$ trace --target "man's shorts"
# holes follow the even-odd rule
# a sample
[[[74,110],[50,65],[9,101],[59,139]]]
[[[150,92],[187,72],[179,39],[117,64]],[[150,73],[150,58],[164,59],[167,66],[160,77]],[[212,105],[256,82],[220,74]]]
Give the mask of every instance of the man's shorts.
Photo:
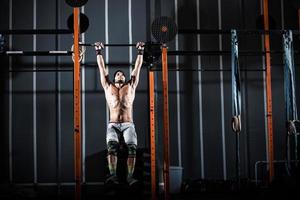
[[[137,137],[135,129],[134,123],[130,122],[126,122],[122,123],[109,123],[107,127],[106,142],[113,141],[119,142],[120,139],[123,135],[124,140],[126,144],[133,144],[137,145]]]

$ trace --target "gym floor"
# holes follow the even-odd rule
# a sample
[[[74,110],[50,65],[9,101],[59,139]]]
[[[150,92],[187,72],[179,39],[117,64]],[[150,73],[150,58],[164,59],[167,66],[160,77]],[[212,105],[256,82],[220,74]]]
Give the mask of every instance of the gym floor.
[[[201,192],[198,187],[193,191],[188,191],[175,194],[170,194],[171,199],[178,200],[190,199],[192,200],[203,199],[207,200],[236,199],[265,199],[283,197],[286,199],[293,199],[299,197],[300,194],[299,189],[299,182],[291,184],[286,182],[271,186],[258,188],[253,186],[235,191],[226,189],[219,188],[209,191],[203,191],[203,186]],[[14,187],[10,186],[1,186],[0,191],[0,198],[4,200],[15,199],[15,200],[22,199],[43,199],[47,200],[66,199],[74,199],[74,187],[66,186],[62,186],[58,191],[58,188],[53,186],[38,186],[34,187],[24,186],[18,186]],[[97,199],[124,199],[126,196],[126,199],[151,199],[150,188],[146,189],[129,190],[127,187],[115,189],[107,188],[103,186],[82,186],[82,199],[96,200]],[[163,199],[163,193],[157,195],[158,199]]]

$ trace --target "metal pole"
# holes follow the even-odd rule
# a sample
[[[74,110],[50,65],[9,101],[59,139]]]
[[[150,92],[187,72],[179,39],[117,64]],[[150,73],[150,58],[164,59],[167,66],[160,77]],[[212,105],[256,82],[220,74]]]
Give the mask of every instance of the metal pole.
[[[165,191],[164,195],[164,199],[167,200],[169,199],[169,168],[170,164],[169,153],[169,112],[168,91],[168,75],[167,54],[167,48],[164,44],[162,47],[162,75],[163,95],[163,122],[164,152],[164,163],[163,167],[164,181],[164,187]]]
[[[18,29],[14,30],[10,29],[8,30],[0,30],[0,34],[7,35],[29,35],[46,34],[57,34],[55,35],[62,34],[72,34],[72,31],[67,29],[34,29],[30,30],[22,29]]]
[[[231,33],[231,30],[219,29],[179,29],[178,32],[178,34],[227,34],[227,35]],[[240,35],[257,35],[272,34],[276,34],[280,35],[282,34],[284,30],[255,30],[247,29],[249,30],[244,29],[242,30],[237,30],[237,33]],[[300,34],[300,32],[296,30],[292,30],[293,34]]]
[[[104,46],[115,47],[127,47],[136,46],[136,44],[103,44]],[[95,44],[89,43],[83,43],[78,45],[82,46],[95,46]]]
[[[61,74],[59,69],[60,61],[61,61],[59,57],[56,57],[55,60],[56,71],[55,76],[55,97],[56,117],[56,146],[56,175],[57,181],[56,179],[57,185],[57,195],[60,196],[61,194],[61,100],[60,86],[61,82]],[[57,30],[60,26],[60,7],[59,0],[55,0],[56,9],[55,7],[56,16],[55,21],[56,19],[56,28]],[[55,50],[58,50],[60,47],[60,42],[59,44],[60,37],[59,35],[55,35]],[[73,71],[73,69],[70,70]]]
[[[72,51],[59,51],[55,50],[51,51],[25,51],[19,50],[17,51],[5,51],[0,53],[0,56],[68,56],[72,54]]]
[[[206,68],[198,68],[200,69],[192,68],[169,68],[168,71],[194,71],[211,72],[219,72],[221,71],[226,72],[230,72],[233,70],[229,69],[223,69],[225,68],[221,69],[215,68],[208,69],[208,67]],[[245,69],[240,69],[240,71],[247,71],[252,72],[267,71],[263,68],[261,69],[257,68],[259,69],[249,69],[243,68]],[[162,71],[162,69],[160,68],[152,68],[149,70],[154,71]]]
[[[81,179],[82,173],[81,164],[82,160],[81,139],[81,117],[80,86],[80,72],[79,51],[79,8],[73,8],[74,16],[74,69],[74,77],[73,81],[74,81],[73,85],[74,89],[73,103],[74,109],[73,113],[74,121],[74,148],[75,168],[75,198],[76,200],[80,200],[81,198]]]
[[[154,73],[153,71],[149,71],[149,92],[150,112],[150,138],[151,158],[151,199],[154,200],[156,199],[156,156],[155,129],[155,105],[154,86]]]
[[[266,82],[267,102],[267,113],[268,143],[269,163],[269,181],[270,183],[273,179],[274,175],[274,166],[273,162],[274,158],[273,145],[273,135],[272,114],[272,102],[271,73],[271,66],[270,45],[270,38],[269,34],[265,34],[264,37],[264,42],[266,54]],[[264,24],[264,30],[267,31],[269,30],[269,23],[268,4],[268,0],[264,0],[263,2]]]
[[[62,51],[58,50],[44,51],[28,51],[16,50],[14,51],[5,51],[0,53],[0,56],[67,56],[72,55],[73,51]],[[231,55],[231,51],[221,50],[223,51],[168,51],[168,55],[171,56],[197,56],[201,55],[210,56]],[[272,54],[281,54],[284,52],[280,50],[275,50],[271,51],[241,51],[238,56],[256,56],[263,55],[267,53]],[[300,50],[296,50],[295,49],[294,54],[300,54]],[[155,53],[162,53],[160,52],[152,52]],[[112,45],[107,45],[110,46]],[[119,45],[114,45],[117,46]]]

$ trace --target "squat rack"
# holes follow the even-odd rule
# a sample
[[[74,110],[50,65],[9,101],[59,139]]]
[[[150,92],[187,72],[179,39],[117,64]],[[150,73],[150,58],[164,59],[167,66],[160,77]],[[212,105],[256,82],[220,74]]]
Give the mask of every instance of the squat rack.
[[[80,143],[80,118],[76,118],[75,113],[80,116],[80,99],[77,95],[79,94],[80,90],[80,85],[78,82],[78,80],[80,84],[80,74],[79,53],[79,37],[78,16],[79,12],[78,8],[74,8],[74,52],[75,56],[74,67],[74,132],[75,148],[74,150],[76,154],[75,164],[77,168],[75,166],[76,182],[76,190],[80,195],[80,187],[78,187],[77,181],[81,182],[80,181],[80,172],[81,168],[76,165],[78,165],[78,161],[82,159],[80,153],[78,153],[78,148],[81,148]],[[266,62],[267,84],[267,103],[268,107],[267,112],[268,125],[269,143],[269,149],[270,175],[270,182],[272,179],[274,174],[274,170],[272,166],[273,160],[273,146],[270,145],[273,144],[272,121],[272,113],[271,84],[271,70],[270,53],[271,55],[270,47],[269,34],[273,31],[269,31],[268,22],[268,18],[266,17],[264,19],[265,27],[265,31],[260,31],[264,33],[265,41],[265,52],[261,52],[266,55]],[[150,95],[150,114],[154,119],[154,109],[153,111],[154,103],[152,104],[153,96]],[[264,0],[264,16],[269,16],[268,15],[268,1]],[[154,82],[153,72],[149,71],[149,85],[151,86]],[[169,55],[180,55],[186,52],[175,52],[169,51]],[[223,52],[215,52],[215,55],[219,55]],[[300,22],[300,9],[299,11],[299,24]],[[52,54],[48,52],[42,55]],[[184,31],[179,31],[179,33],[184,33]],[[69,56],[73,52],[68,52]],[[189,52],[193,54],[197,52]],[[224,52],[224,54],[228,54],[228,52]],[[33,56],[36,53],[32,53]],[[155,153],[155,147],[154,149],[154,155]],[[206,52],[201,52],[204,54]],[[207,53],[212,53],[211,51]],[[153,142],[151,139],[151,144]],[[154,121],[153,124],[154,127]],[[151,149],[152,152],[152,146]]]

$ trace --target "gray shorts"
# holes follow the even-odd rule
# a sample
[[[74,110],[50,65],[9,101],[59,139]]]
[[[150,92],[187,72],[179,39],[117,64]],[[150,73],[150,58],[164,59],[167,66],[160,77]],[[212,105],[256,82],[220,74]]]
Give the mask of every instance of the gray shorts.
[[[113,141],[119,142],[121,136],[122,138],[122,135],[126,144],[133,144],[137,145],[137,137],[135,129],[134,123],[130,122],[126,122],[124,123],[109,123],[107,127],[106,142]]]

